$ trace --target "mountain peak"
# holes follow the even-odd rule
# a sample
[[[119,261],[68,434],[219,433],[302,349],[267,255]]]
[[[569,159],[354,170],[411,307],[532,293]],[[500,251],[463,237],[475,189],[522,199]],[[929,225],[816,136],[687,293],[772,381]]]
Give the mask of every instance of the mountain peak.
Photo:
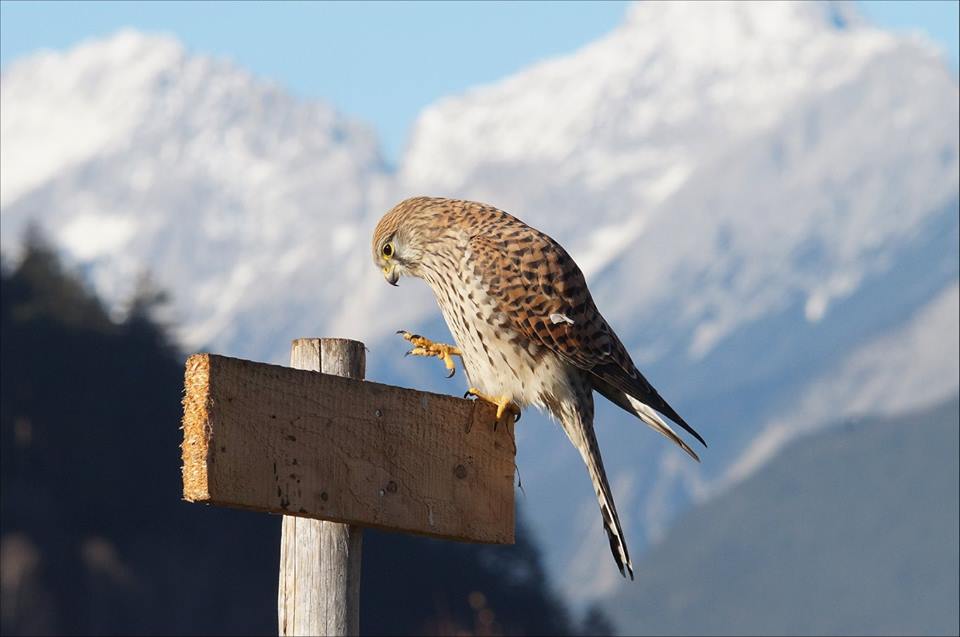
[[[239,327],[236,305],[255,301],[269,305],[262,294],[282,293],[287,276],[307,280],[325,259],[336,260],[359,234],[350,224],[359,218],[382,168],[375,136],[366,125],[344,116],[323,100],[299,100],[273,81],[262,79],[228,60],[190,52],[177,39],[125,30],[101,40],[84,42],[68,50],[32,55],[3,70],[1,95],[0,202],[4,251],[12,250],[26,223],[42,214],[44,228],[71,263],[81,263],[97,290],[113,303],[123,302],[139,270],[149,266],[163,286],[176,290],[179,299],[206,299],[177,308],[185,339],[203,344]],[[305,236],[310,236],[310,250],[292,248]],[[59,198],[71,192],[69,205]],[[327,286],[334,297],[336,281]]]
[[[133,60],[145,57],[165,58],[172,61],[182,59],[186,54],[186,50],[183,44],[173,35],[146,33],[130,28],[125,28],[103,39],[86,40],[66,54],[76,57],[83,57],[115,59],[126,64]]]
[[[697,35],[697,42],[704,42],[700,38],[737,34],[744,38],[767,37],[782,40],[815,31],[829,31],[842,30],[862,24],[863,20],[853,3],[846,0],[798,2],[664,2],[652,0],[643,0],[635,3],[628,10],[624,26],[629,29],[640,27],[648,34],[651,29],[670,31],[677,35]]]
[[[14,62],[2,73],[2,112],[0,122],[4,143],[0,156],[4,177],[0,193],[0,204],[6,205],[67,166],[72,165],[128,138],[154,100],[155,89],[187,62],[188,56],[182,44],[173,37],[150,35],[127,29],[106,38],[87,40],[65,51],[45,51]],[[12,148],[22,148],[14,159]]]
[[[105,38],[84,41],[64,51],[46,51],[25,57],[5,68],[2,77],[0,124],[4,142],[0,150],[3,178],[0,188],[0,205],[5,207],[45,183],[94,158],[148,144],[147,139],[165,139],[171,149],[172,140],[197,149],[198,135],[217,148],[232,134],[228,141],[257,159],[268,148],[282,145],[277,140],[303,136],[300,127],[310,131],[309,142],[291,143],[298,150],[311,146],[316,154],[347,139],[361,147],[365,162],[377,153],[375,139],[365,125],[341,115],[323,100],[298,100],[273,81],[257,77],[229,60],[189,51],[177,38],[125,29]]]
[[[47,50],[15,61],[3,73],[5,81],[12,77],[44,71],[56,66],[59,75],[67,75],[62,81],[70,81],[79,76],[88,81],[94,80],[91,74],[104,74],[104,69],[109,69],[113,78],[119,73],[126,77],[137,75],[148,76],[183,63],[188,54],[183,44],[173,36],[161,34],[149,34],[129,28],[125,28],[107,37],[87,39],[64,51]]]

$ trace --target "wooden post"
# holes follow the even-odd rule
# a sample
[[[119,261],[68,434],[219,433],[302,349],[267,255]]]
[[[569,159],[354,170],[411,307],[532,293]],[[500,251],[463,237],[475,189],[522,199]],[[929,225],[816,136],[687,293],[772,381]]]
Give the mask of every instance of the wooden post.
[[[193,502],[283,515],[278,605],[280,635],[356,635],[359,631],[358,606],[362,526],[458,541],[513,544],[515,447],[512,422],[496,427],[495,406],[485,401],[475,401],[361,380],[364,375],[364,345],[339,339],[299,339],[292,344],[291,368],[203,353],[190,356],[185,365],[182,427],[183,499]]]
[[[359,598],[361,567],[362,527],[300,517],[284,516],[282,526],[278,603],[279,635],[321,635],[342,636],[359,634]],[[291,345],[291,367],[363,380],[365,372],[365,354],[363,343],[342,339],[296,339]]]

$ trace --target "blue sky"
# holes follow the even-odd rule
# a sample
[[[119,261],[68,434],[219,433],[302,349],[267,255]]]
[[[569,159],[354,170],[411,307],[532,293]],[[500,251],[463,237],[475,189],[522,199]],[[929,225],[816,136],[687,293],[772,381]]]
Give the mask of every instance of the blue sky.
[[[127,25],[146,31],[173,33],[194,51],[228,57],[257,74],[278,81],[297,95],[327,99],[341,110],[373,125],[383,141],[386,158],[393,162],[401,152],[413,120],[423,107],[443,96],[498,79],[539,60],[576,49],[614,28],[622,19],[628,2],[344,2],[322,3],[290,2],[4,2],[0,3],[0,66],[42,48],[64,49],[86,38],[106,36]],[[872,21],[890,29],[923,31],[944,47],[954,66],[958,68],[958,1],[871,1],[858,3]]]

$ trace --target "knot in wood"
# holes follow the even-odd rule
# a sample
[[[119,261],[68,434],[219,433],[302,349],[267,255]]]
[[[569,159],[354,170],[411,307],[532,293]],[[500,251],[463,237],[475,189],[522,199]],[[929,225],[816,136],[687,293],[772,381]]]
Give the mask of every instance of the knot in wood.
[[[467,470],[462,464],[458,464],[454,469],[454,473],[457,478],[462,479],[466,478],[467,474]]]

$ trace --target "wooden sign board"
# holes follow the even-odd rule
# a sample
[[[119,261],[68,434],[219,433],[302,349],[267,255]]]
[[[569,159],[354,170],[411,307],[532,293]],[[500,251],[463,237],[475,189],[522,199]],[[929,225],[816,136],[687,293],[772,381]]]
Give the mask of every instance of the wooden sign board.
[[[513,423],[502,423],[494,429],[495,406],[486,403],[313,372],[208,354],[196,354],[186,362],[182,453],[184,498],[193,501],[414,533],[462,541],[507,544],[514,542],[514,489],[515,449]]]

